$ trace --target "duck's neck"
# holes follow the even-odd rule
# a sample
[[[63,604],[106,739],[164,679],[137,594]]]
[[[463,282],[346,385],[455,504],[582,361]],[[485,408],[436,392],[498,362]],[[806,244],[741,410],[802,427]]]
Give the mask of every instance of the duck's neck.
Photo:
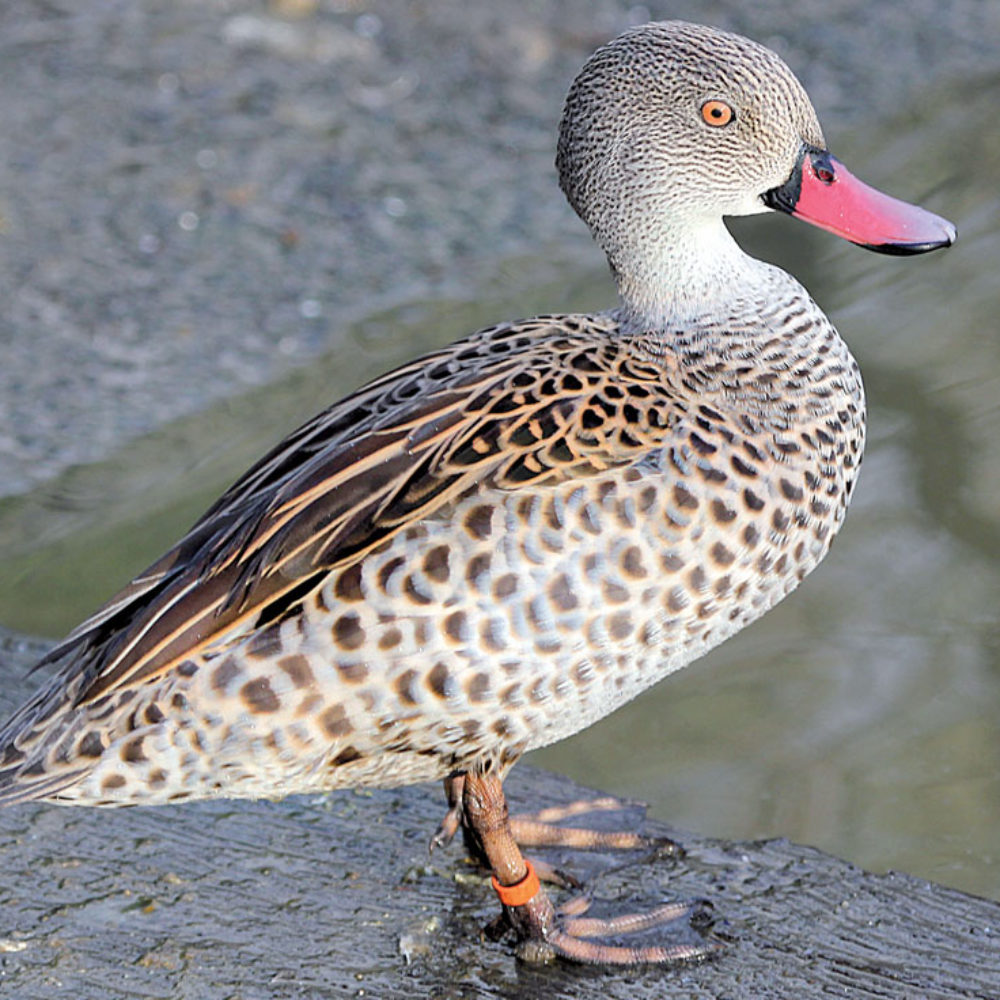
[[[744,321],[748,315],[760,309],[774,293],[775,275],[783,273],[745,253],[731,236],[720,218],[666,229],[654,239],[614,248],[608,255],[618,284],[621,322],[626,331],[649,332],[689,329],[693,326],[723,324],[728,320]],[[785,274],[790,295],[802,286]]]
[[[851,421],[863,423],[863,390],[856,362],[828,319],[794,277],[743,252],[720,223],[717,227],[688,231],[680,243],[663,244],[660,253],[647,252],[619,272],[620,307],[616,315],[620,331],[646,353],[671,360],[667,367],[682,374],[682,383],[705,397],[717,394],[745,413],[766,418],[772,427],[791,428],[804,412],[814,417],[842,411],[852,413]]]

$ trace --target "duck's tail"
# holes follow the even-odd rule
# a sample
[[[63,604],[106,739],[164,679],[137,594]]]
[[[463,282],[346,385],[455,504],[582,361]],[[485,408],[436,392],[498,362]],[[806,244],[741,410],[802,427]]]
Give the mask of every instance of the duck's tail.
[[[75,715],[74,700],[78,684],[67,685],[67,670],[59,671],[0,728],[0,806],[22,802],[44,800],[59,801],[59,793],[77,783],[87,772],[85,764],[78,759],[70,763],[64,748],[72,745],[74,726],[69,719],[58,720],[58,716]]]

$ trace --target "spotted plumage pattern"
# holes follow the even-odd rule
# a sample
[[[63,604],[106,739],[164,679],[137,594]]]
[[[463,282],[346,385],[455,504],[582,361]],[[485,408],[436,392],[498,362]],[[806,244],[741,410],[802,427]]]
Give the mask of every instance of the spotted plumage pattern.
[[[93,804],[155,803],[207,796],[261,796],[361,785],[394,785],[436,778],[476,765],[503,771],[526,751],[562,738],[598,719],[757,617],[798,583],[823,556],[846,508],[862,446],[863,404],[856,366],[828,322],[804,294],[766,315],[771,334],[763,339],[735,323],[675,336],[670,351],[659,337],[625,331],[614,314],[547,316],[486,329],[369,384],[302,427],[236,483],[178,545],[48,656],[59,669],[48,686],[6,726],[0,796]]]

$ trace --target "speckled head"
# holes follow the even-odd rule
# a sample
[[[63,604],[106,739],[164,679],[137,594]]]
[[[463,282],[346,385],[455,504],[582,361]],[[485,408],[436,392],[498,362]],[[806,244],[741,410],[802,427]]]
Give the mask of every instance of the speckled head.
[[[722,317],[731,312],[733,294],[742,297],[743,309],[773,271],[758,265],[740,251],[723,226],[722,217],[778,209],[875,251],[897,254],[923,253],[953,243],[956,229],[944,219],[863,185],[828,151],[809,97],[784,62],[773,52],[749,39],[709,27],[671,20],[633,28],[600,49],[589,59],[569,91],[561,124],[556,164],[563,192],[609,256],[629,323],[663,327],[712,313]]]
[[[561,124],[556,163],[563,192],[608,253],[616,270],[628,263],[618,260],[630,235],[673,222],[690,225],[703,218],[767,211],[760,195],[788,180],[804,144],[820,148],[826,144],[809,98],[786,64],[772,51],[744,37],[705,26],[670,20],[632,28],[594,53],[571,86]],[[702,109],[709,102],[722,101],[735,112],[724,127],[708,122]]]

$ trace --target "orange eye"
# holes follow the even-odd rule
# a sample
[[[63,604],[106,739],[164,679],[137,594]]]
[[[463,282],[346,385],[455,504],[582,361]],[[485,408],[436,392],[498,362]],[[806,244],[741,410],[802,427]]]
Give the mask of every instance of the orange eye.
[[[735,113],[731,106],[720,100],[708,100],[701,107],[701,114],[704,121],[709,125],[715,127],[727,126],[735,117]]]

